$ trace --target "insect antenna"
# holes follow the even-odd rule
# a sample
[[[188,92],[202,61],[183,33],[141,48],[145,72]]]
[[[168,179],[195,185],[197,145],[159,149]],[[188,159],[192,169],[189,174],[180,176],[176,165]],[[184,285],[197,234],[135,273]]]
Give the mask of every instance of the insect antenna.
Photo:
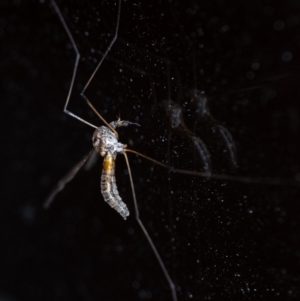
[[[177,301],[177,297],[176,290],[175,286],[162,260],[160,255],[157,250],[152,240],[140,218],[139,213],[134,186],[129,161],[126,153],[124,151],[124,155],[128,170],[130,181],[135,211],[135,217],[138,223],[149,243],[157,259],[166,278],[169,284],[170,288],[172,292],[172,297],[173,301]]]

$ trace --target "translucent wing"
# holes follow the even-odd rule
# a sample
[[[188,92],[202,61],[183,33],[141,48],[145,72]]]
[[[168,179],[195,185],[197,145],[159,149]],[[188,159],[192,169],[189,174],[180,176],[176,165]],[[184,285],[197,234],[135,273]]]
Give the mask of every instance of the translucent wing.
[[[56,186],[52,191],[46,200],[43,207],[46,209],[48,209],[57,194],[64,188],[67,183],[71,181],[85,163],[87,160],[95,151],[93,148],[89,153],[82,158],[69,172],[58,182]]]

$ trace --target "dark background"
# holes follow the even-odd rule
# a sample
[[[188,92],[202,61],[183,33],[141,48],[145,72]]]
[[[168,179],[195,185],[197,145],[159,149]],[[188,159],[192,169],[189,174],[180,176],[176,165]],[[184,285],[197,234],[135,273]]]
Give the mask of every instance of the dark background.
[[[110,122],[120,114],[123,119],[141,123],[141,128],[130,127],[120,130],[120,141],[141,153],[183,169],[203,171],[203,160],[184,132],[172,130],[163,104],[168,97],[182,107],[185,125],[208,146],[211,156],[213,174],[235,175],[237,181],[223,181],[173,173],[136,156],[129,154],[142,219],[150,234],[176,286],[179,300],[299,300],[299,250],[299,162],[300,104],[299,100],[300,60],[300,1],[158,1],[151,3],[128,1],[122,3],[121,18],[118,40],[89,87],[86,94],[102,115]],[[1,149],[2,167],[0,213],[1,246],[0,251],[0,291],[4,300],[172,300],[169,287],[147,242],[136,222],[127,171],[122,155],[118,156],[116,176],[120,194],[132,213],[126,222],[103,201],[100,191],[101,158],[90,171],[82,170],[57,198],[48,211],[42,209],[43,202],[57,181],[90,150],[93,129],[62,113],[69,87],[75,55],[67,35],[49,1],[0,0],[1,74]],[[117,2],[88,1],[57,1],[81,54],[81,58],[69,109],[97,126],[102,124],[81,99],[79,94],[111,40],[116,26]],[[210,122],[198,118],[189,92],[196,88],[207,95],[211,112],[215,119],[230,131],[236,144],[238,168],[234,168],[221,137]],[[249,183],[240,183],[242,177],[252,178]]]

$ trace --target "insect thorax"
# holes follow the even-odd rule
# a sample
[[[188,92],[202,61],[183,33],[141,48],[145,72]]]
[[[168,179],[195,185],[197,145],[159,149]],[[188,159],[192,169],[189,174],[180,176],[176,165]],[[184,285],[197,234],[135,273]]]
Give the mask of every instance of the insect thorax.
[[[92,139],[94,147],[99,154],[104,157],[105,156],[109,154],[113,155],[114,157],[119,153],[123,153],[123,151],[126,146],[121,143],[119,143],[116,136],[114,132],[107,127],[105,126],[101,126],[94,131]]]

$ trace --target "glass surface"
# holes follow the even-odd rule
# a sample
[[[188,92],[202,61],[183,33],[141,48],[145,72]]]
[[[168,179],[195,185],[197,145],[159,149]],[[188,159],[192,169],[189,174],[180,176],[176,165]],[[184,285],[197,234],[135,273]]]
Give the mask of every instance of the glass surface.
[[[141,124],[119,129],[119,140],[130,148],[175,168],[201,172],[211,172],[211,177],[194,176],[163,168],[133,154],[129,155],[141,218],[153,240],[176,287],[179,300],[297,300],[299,296],[299,157],[300,149],[299,62],[299,34],[300,30],[299,1],[292,1],[275,4],[269,1],[188,1],[122,2],[118,38],[86,91],[86,96],[108,122],[120,118]],[[58,196],[48,211],[42,209],[43,202],[52,188],[92,147],[92,128],[62,113],[70,84],[76,53],[50,1],[2,1],[0,22],[2,90],[2,119],[3,183],[1,207],[1,266],[0,290],[17,300],[172,300],[169,286],[149,245],[135,219],[131,188],[124,158],[118,154],[116,165],[116,178],[119,191],[131,214],[126,222],[104,202],[100,192],[101,159],[88,170],[83,168]],[[81,54],[78,70],[68,109],[94,125],[101,126],[102,122],[82,100],[80,93],[112,40],[116,26],[118,3],[113,1],[56,1]]]

